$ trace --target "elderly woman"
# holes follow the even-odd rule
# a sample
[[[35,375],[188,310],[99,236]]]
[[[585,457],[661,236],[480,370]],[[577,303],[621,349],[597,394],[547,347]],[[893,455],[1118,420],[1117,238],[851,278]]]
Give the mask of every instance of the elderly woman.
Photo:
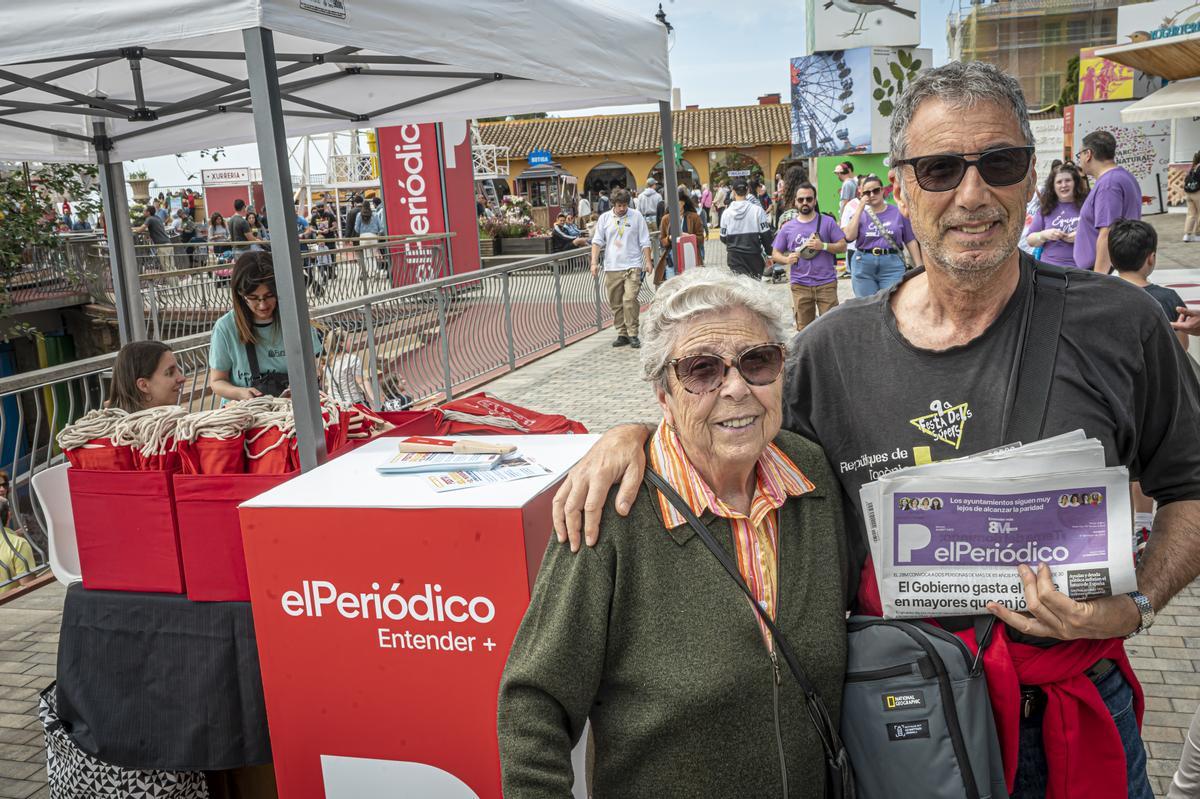
[[[592,789],[597,796],[824,796],[824,754],[802,694],[755,610],[679,512],[659,492],[643,485],[628,517],[605,511],[598,545],[575,554],[552,540],[503,675],[499,702],[499,736],[504,794],[526,798],[569,796],[573,779],[570,752],[590,719],[596,747]],[[845,659],[843,531],[839,489],[819,447],[781,429],[781,378],[790,323],[787,307],[766,287],[721,269],[690,271],[660,287],[644,321],[643,374],[651,382],[665,417],[646,447],[647,463],[669,483],[734,557],[745,582],[788,639],[837,724]]]

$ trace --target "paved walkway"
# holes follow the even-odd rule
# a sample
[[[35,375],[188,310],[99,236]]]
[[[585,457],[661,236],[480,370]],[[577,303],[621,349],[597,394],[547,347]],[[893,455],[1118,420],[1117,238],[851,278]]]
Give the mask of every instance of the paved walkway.
[[[21,799],[50,796],[45,783],[45,759],[36,715],[37,693],[53,680],[64,590],[56,582],[0,607],[0,799]],[[606,330],[488,384],[484,389],[503,398],[534,409],[568,414],[598,433],[623,421],[653,421],[661,417],[650,386],[639,378],[638,351],[611,347],[612,333]],[[1150,758],[1149,769],[1156,794],[1163,797],[1178,760],[1188,725],[1200,702],[1200,581],[1182,592],[1158,618],[1152,634],[1131,641],[1128,650],[1148,697],[1143,733]],[[1164,270],[1200,266],[1200,246],[1181,243],[1183,216],[1171,215],[1151,219],[1161,234],[1159,263]],[[849,295],[849,281],[838,282],[842,296]],[[786,285],[774,289],[786,293]]]

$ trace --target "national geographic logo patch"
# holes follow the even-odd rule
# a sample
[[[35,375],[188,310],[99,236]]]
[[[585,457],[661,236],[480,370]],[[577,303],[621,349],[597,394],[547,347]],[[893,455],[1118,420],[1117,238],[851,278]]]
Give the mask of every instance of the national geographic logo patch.
[[[913,709],[924,709],[926,705],[924,692],[919,690],[896,692],[885,693],[881,695],[884,711],[890,711]]]

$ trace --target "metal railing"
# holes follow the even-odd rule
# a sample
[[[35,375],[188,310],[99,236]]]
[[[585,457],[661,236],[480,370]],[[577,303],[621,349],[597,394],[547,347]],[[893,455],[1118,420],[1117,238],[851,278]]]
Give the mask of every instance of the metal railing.
[[[356,297],[313,310],[311,319],[324,340],[319,372],[321,389],[339,398],[354,399],[361,389],[372,407],[393,409],[444,401],[611,324],[612,319],[601,281],[590,275],[588,251],[575,250]],[[105,405],[115,353],[0,379],[0,466],[12,476],[11,500],[17,522],[36,551],[34,572],[45,570],[45,521],[30,489],[30,476],[64,458],[54,442],[58,431],[88,411]],[[179,402],[193,411],[214,407],[219,401],[209,387],[209,333],[203,332],[169,341],[187,378]],[[0,571],[0,588],[27,574],[7,575]],[[654,295],[646,280],[639,296],[644,304]]]
[[[73,234],[61,236],[58,246],[43,246],[31,247],[27,250],[19,267],[5,284],[8,302],[15,308],[36,308],[48,303],[69,303],[86,301],[96,286],[96,275],[91,269],[89,253],[99,239],[93,234]]]
[[[448,236],[442,234],[437,236],[331,240],[327,242],[307,241],[301,254],[306,296],[310,308],[316,309],[381,293],[397,287],[422,283],[446,276],[448,269],[446,251]],[[206,264],[189,268],[141,273],[143,305],[146,310],[148,337],[169,340],[211,329],[215,323],[231,306],[230,276],[232,251],[225,255],[205,252],[197,254]]]

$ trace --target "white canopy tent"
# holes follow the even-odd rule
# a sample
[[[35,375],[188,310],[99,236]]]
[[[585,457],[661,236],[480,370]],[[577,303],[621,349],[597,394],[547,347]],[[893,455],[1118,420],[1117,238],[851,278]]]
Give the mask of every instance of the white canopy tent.
[[[267,207],[288,208],[292,199],[285,137],[346,129],[604,105],[658,102],[663,122],[664,153],[673,154],[670,127],[670,83],[665,20],[641,19],[588,0],[227,0],[218,6],[189,4],[164,7],[164,14],[119,0],[25,0],[0,6],[0,160],[99,162],[122,341],[144,337],[144,323],[124,191],[123,160],[254,141],[258,142]],[[312,347],[296,229],[285,225],[273,244],[279,300],[303,468],[313,468],[324,453]]]
[[[1200,78],[1172,82],[1144,98],[1121,110],[1121,118],[1123,122],[1151,121],[1174,118],[1183,118],[1200,116]]]

